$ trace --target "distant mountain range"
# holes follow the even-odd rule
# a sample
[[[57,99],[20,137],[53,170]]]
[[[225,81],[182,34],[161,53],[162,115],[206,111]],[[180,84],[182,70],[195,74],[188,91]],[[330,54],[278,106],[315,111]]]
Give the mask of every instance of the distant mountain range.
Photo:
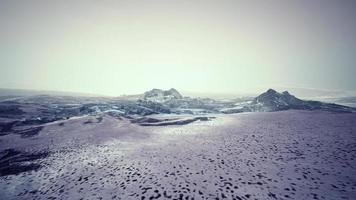
[[[287,91],[280,93],[272,89],[270,89],[249,101],[237,101],[227,102],[218,101],[207,98],[196,98],[184,97],[175,89],[173,88],[169,90],[154,89],[144,93],[143,98],[139,101],[143,102],[147,101],[152,102],[159,103],[168,108],[174,109],[177,113],[177,108],[184,109],[203,109],[205,113],[214,112],[230,113],[251,112],[266,112],[287,110],[291,109],[300,110],[321,110],[337,112],[353,112],[355,109],[345,106],[332,103],[324,103],[319,101],[303,100],[292,95]]]
[[[7,133],[13,131],[15,127],[40,126],[47,123],[60,120],[65,120],[72,117],[78,117],[88,115],[109,115],[116,118],[126,118],[139,123],[143,121],[147,126],[147,122],[158,120],[147,119],[147,116],[155,114],[179,114],[202,115],[212,113],[228,114],[246,112],[269,112],[293,109],[298,110],[318,110],[334,112],[356,112],[356,108],[349,107],[332,103],[326,103],[318,101],[302,100],[292,95],[287,91],[280,93],[272,89],[270,89],[254,98],[244,99],[233,99],[229,101],[221,101],[208,98],[199,98],[185,97],[179,93],[175,88],[168,90],[153,89],[140,95],[116,98],[108,97],[91,97],[69,96],[37,95],[19,95],[1,96],[0,101],[0,133]],[[170,124],[183,123],[198,120],[203,120],[203,118],[192,118],[187,121],[181,122],[163,122],[158,124]]]

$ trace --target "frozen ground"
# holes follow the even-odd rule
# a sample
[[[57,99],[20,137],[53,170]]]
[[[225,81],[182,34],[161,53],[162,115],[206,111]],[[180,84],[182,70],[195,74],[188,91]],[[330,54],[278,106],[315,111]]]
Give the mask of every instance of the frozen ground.
[[[10,149],[23,155],[47,153],[49,154],[32,161],[25,161],[40,167],[34,170],[0,177],[0,199],[186,199],[356,199],[356,113],[335,113],[316,111],[284,111],[267,113],[245,113],[230,115],[212,115],[213,119],[209,121],[197,121],[184,125],[158,126],[141,126],[126,119],[119,119],[106,115],[100,117],[86,116],[51,123],[42,128],[38,133],[25,137],[18,134],[11,134],[0,137],[0,150],[3,154],[1,161],[3,165],[10,164],[6,160],[20,154],[5,152]]]

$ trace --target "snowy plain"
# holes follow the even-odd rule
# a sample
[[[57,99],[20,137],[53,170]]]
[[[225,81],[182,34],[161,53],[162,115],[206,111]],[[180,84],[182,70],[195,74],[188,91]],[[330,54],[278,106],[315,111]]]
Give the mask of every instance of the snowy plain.
[[[0,177],[0,199],[121,199],[125,200],[136,199],[356,199],[356,113],[337,113],[321,111],[291,111],[260,113],[244,113],[228,115],[218,114],[212,115],[213,119],[206,121],[198,121],[184,125],[160,126],[141,126],[124,119],[118,119],[108,115],[78,117],[47,124],[38,134],[30,137],[23,137],[13,134],[0,137],[0,150],[13,149],[23,152],[49,152],[48,156],[31,162],[38,163],[41,167],[35,170]]]

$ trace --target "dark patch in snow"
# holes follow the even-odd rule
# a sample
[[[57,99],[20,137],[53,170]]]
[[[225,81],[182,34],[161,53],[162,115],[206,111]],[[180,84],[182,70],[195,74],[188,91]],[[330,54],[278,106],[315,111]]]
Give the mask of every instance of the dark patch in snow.
[[[1,127],[0,132],[0,133],[4,133],[2,134],[0,134],[0,136],[2,135],[6,135],[8,133],[12,131],[12,127],[15,126],[13,125],[17,123],[17,121],[14,121],[6,123],[4,122],[5,123],[0,123],[0,129]]]
[[[131,122],[134,123],[156,123],[168,121],[177,120],[177,118],[161,119],[152,118],[146,117],[142,117],[140,118],[132,119]]]
[[[0,176],[16,175],[17,174],[28,171],[35,170],[39,169],[41,166],[40,164],[31,162],[34,161],[47,157],[49,154],[46,152],[32,154],[25,152],[21,152],[17,150],[11,149],[7,149],[5,150],[0,152]]]
[[[0,117],[7,117],[11,116],[20,115],[24,114],[25,112],[20,109],[20,104],[16,102],[1,102],[0,105]]]
[[[38,126],[40,127],[33,127],[25,130],[19,131],[14,132],[17,134],[20,134],[22,138],[32,137],[38,134],[43,128],[43,126]]]
[[[178,119],[166,121],[151,122],[147,122],[139,123],[139,125],[144,126],[161,126],[178,125],[184,125],[192,123],[198,121],[208,121],[216,117],[193,117],[195,118],[185,119]]]

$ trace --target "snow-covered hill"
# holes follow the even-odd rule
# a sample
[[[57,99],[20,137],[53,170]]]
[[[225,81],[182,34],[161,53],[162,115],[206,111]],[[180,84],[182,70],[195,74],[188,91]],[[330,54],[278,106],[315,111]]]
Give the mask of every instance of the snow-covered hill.
[[[322,110],[334,112],[355,112],[356,109],[349,107],[332,103],[325,103],[317,101],[302,100],[292,95],[287,91],[280,93],[272,89],[270,89],[253,99],[252,101],[239,103],[236,107],[231,108],[222,110],[225,113],[253,112],[266,112],[287,110],[291,109],[298,110]]]

